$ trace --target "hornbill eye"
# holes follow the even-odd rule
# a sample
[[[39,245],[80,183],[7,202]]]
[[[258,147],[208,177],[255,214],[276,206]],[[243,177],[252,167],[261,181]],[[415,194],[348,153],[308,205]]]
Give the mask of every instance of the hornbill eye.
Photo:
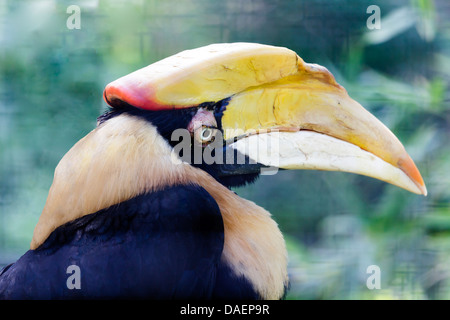
[[[207,144],[214,141],[217,128],[210,127],[206,126],[202,126],[202,127],[199,134],[199,139],[202,144]]]
[[[202,125],[202,126],[194,130],[192,134],[193,138],[194,138],[195,142],[204,147],[214,142],[218,134],[219,130],[218,128],[212,126]]]
[[[201,137],[202,141],[207,142],[211,140],[213,136],[213,132],[211,128],[207,127],[203,127],[201,133]]]
[[[203,146],[205,146],[213,142],[215,139],[219,130],[217,127],[217,123],[215,118],[213,112],[206,110],[200,107],[197,113],[193,117],[187,128],[190,133],[194,137],[195,141]]]

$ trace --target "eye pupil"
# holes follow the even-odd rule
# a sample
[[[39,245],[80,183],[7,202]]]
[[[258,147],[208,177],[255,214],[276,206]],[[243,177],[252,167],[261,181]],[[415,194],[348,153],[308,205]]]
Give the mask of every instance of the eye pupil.
[[[209,128],[203,128],[202,131],[201,136],[202,140],[210,140],[212,136],[212,130]]]

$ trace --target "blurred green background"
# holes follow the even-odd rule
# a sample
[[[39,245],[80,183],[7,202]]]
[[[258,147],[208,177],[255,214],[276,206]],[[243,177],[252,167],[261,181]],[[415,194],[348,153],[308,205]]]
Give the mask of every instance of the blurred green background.
[[[385,123],[402,141],[424,177],[429,193],[427,197],[415,195],[377,180],[345,173],[309,171],[285,171],[273,176],[262,176],[255,185],[236,189],[237,194],[254,201],[271,212],[285,235],[290,257],[291,288],[287,299],[450,299],[450,2],[446,0],[356,1],[332,0],[277,1],[199,0],[184,1],[164,0],[102,1],[0,0],[0,266],[13,262],[28,249],[33,230],[44,205],[57,163],[73,144],[95,127],[96,118],[107,108],[101,94],[106,84],[119,77],[177,52],[213,43],[244,41],[284,46],[296,51],[305,61],[325,65],[353,97]],[[69,30],[66,25],[68,5],[78,5],[81,10],[81,29]],[[369,290],[366,285],[369,265],[378,265],[381,271],[381,289]],[[370,30],[365,23],[371,14],[366,12],[369,5],[378,5],[381,11],[381,29]]]

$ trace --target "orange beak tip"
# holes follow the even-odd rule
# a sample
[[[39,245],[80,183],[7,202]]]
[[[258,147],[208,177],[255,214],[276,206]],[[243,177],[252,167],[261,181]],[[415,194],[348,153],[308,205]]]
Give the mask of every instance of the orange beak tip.
[[[413,161],[409,155],[406,156],[408,157],[402,158],[398,161],[398,165],[400,169],[404,171],[409,178],[413,181],[424,196],[427,196],[427,189],[425,185],[424,181],[418,169]]]

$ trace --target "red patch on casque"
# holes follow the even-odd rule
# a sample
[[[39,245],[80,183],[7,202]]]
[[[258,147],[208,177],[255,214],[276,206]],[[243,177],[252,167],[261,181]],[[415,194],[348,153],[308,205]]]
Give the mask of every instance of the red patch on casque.
[[[188,108],[194,105],[173,105],[163,104],[157,101],[154,89],[147,83],[145,87],[129,83],[129,79],[124,77],[112,82],[106,86],[103,95],[105,102],[109,104],[112,108],[118,107],[122,104],[127,104],[141,109],[155,111]]]

